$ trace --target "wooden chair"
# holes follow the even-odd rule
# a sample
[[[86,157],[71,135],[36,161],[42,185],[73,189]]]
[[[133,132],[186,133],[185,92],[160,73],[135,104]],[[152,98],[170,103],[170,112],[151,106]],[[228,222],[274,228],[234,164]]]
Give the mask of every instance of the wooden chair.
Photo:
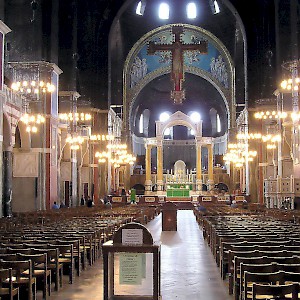
[[[295,256],[289,257],[240,257],[234,256],[234,267],[233,274],[230,274],[229,279],[229,294],[233,294],[236,300],[239,298],[240,292],[240,277],[241,279],[240,267],[242,263],[245,265],[259,265],[274,264],[274,271],[278,271],[280,270],[294,272],[298,273],[299,268],[300,264],[300,257]]]
[[[271,263],[267,264],[247,264],[241,263],[240,266],[240,278],[238,286],[239,286],[240,290],[240,291],[239,295],[243,295],[252,284],[252,282],[250,282],[244,283],[244,276],[245,272],[247,272],[251,274],[254,273],[262,274],[267,273],[273,273],[278,270],[275,270],[274,264]],[[235,298],[237,295],[236,293]],[[236,300],[238,298],[237,296]]]
[[[32,249],[31,250],[31,254],[39,254],[46,253],[47,255],[47,269],[51,271],[51,277],[53,282],[54,279],[55,286],[55,290],[58,291],[60,286],[61,288],[62,286],[63,266],[63,265],[59,263],[58,258],[59,260],[59,252],[57,248],[51,248],[53,249],[46,247],[48,248]],[[40,266],[36,267],[39,268],[39,267]]]
[[[32,264],[31,260],[23,261],[5,261],[1,259],[0,262],[0,267],[5,269],[10,268],[12,269],[13,276],[12,278],[13,286],[19,288],[20,295],[24,295],[27,294],[27,295],[26,299],[31,300],[35,300],[36,298],[36,281],[34,277],[33,279],[32,268]],[[28,270],[28,275],[23,273]]]
[[[83,265],[85,265],[84,261],[86,261],[86,250],[83,248],[81,248],[81,240],[80,238],[68,237],[66,235],[66,237],[59,239],[61,240],[56,240],[57,245],[58,244],[62,244],[66,245],[69,244],[73,246],[73,252],[74,264],[75,268],[77,271],[77,276],[80,276],[82,269]],[[68,255],[66,252],[65,256],[70,256],[71,254],[69,253]]]
[[[16,288],[13,287],[12,276],[12,269],[10,268],[8,269],[0,269],[0,295],[1,299],[4,299],[13,300],[15,296],[18,300],[19,298],[19,289],[18,287]],[[7,286],[8,284],[8,288]]]
[[[27,248],[28,249],[24,248],[7,248],[7,253],[11,254],[15,254],[19,253],[24,254],[30,254],[31,250]]]
[[[38,254],[22,254],[18,253],[17,255],[17,259],[20,260],[31,260],[32,262],[32,276],[37,279],[36,280],[37,289],[38,289],[40,285],[43,292],[43,299],[47,299],[47,291],[50,297],[51,289],[50,290],[51,282],[51,272],[47,267],[47,255],[46,253]],[[29,274],[29,270],[27,270],[22,273],[27,275]]]
[[[0,259],[11,261],[12,260],[17,260],[16,255],[17,254],[13,254],[7,253],[5,254],[0,254]]]
[[[57,242],[62,243],[72,243],[73,245],[73,250],[75,261],[75,267],[77,271],[77,275],[80,276],[81,270],[86,268],[87,262],[87,251],[85,242],[85,237],[82,235],[74,234],[74,233],[70,235],[65,235],[64,237],[59,240],[57,240]]]
[[[299,284],[293,283],[295,284],[279,285],[267,285],[255,283],[253,283],[252,292],[252,300],[271,299],[285,299],[298,300]]]
[[[68,269],[69,281],[70,284],[72,284],[74,280],[75,266],[75,260],[73,250],[73,244],[65,244],[59,243],[61,244],[56,243],[58,244],[49,244],[48,246],[51,248],[57,248],[59,251],[59,255],[58,262],[64,266]]]
[[[23,248],[23,244],[21,243],[1,243],[1,247],[4,248]]]
[[[291,272],[281,271],[270,273],[257,273],[247,272],[247,270],[244,274],[244,283],[243,290],[242,299],[246,300],[248,299],[252,299],[252,288],[254,283],[265,284],[270,285],[275,285],[280,284],[284,285],[294,283],[300,283],[300,273],[295,273]]]

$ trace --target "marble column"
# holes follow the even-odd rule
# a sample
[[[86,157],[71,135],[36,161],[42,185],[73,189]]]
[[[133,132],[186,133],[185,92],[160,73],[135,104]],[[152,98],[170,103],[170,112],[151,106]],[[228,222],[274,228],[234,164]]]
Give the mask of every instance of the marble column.
[[[145,164],[146,172],[145,189],[145,194],[147,194],[151,193],[152,189],[151,171],[151,152],[152,146],[148,144],[146,144],[146,149]]]
[[[12,209],[11,205],[12,195],[12,149],[8,149],[10,150],[3,151],[3,216],[12,216]]]
[[[201,192],[202,190],[202,154],[202,145],[198,142],[196,142],[196,191]]]
[[[163,155],[163,147],[162,142],[161,142],[157,144],[157,189],[158,193],[163,191]]]
[[[211,144],[207,145],[208,151],[208,189],[211,190],[213,189],[214,185],[213,168],[213,146],[214,145]]]
[[[78,177],[77,158],[77,154],[76,150],[71,150],[71,173],[72,191],[72,196],[71,200],[70,207],[74,207],[79,206],[78,191]]]

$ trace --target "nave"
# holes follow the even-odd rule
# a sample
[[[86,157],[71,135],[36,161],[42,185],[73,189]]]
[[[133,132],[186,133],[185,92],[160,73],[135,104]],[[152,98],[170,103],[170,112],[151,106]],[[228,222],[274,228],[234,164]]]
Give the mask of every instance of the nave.
[[[161,241],[161,292],[163,300],[224,300],[232,299],[228,294],[210,250],[203,238],[201,229],[199,228],[192,210],[178,210],[177,215],[178,221],[177,232],[162,232],[161,227],[162,218],[161,214],[146,225],[153,236],[154,241]],[[74,285],[68,285],[66,283],[61,291],[52,293],[51,300],[64,300],[103,299],[103,282],[102,259],[100,259],[79,277],[75,278]]]

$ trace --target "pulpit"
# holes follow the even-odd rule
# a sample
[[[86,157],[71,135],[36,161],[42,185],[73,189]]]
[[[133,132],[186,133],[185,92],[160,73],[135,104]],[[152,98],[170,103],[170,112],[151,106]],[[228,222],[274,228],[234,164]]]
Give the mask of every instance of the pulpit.
[[[172,202],[167,202],[163,205],[162,210],[162,230],[165,231],[177,231],[177,205]]]

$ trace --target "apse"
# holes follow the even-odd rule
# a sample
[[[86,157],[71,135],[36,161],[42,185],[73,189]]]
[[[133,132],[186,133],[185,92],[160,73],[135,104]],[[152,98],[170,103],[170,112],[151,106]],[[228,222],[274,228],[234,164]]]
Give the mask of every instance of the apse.
[[[223,99],[213,85],[206,80],[198,76],[192,74],[186,73],[185,76],[184,88],[186,92],[186,98],[181,105],[174,104],[172,99],[170,97],[170,91],[172,88],[170,80],[170,74],[163,75],[153,80],[143,88],[137,97],[132,107],[131,128],[135,135],[141,137],[155,137],[155,121],[159,120],[160,114],[165,111],[171,114],[179,110],[188,115],[192,112],[198,112],[200,115],[203,122],[203,136],[214,137],[222,136],[228,128],[228,119],[226,107]],[[149,112],[149,120],[147,136],[143,133],[140,132],[139,124],[140,116],[146,108]],[[221,130],[215,130],[211,119],[212,113],[210,113],[213,109],[219,117],[221,126]]]

